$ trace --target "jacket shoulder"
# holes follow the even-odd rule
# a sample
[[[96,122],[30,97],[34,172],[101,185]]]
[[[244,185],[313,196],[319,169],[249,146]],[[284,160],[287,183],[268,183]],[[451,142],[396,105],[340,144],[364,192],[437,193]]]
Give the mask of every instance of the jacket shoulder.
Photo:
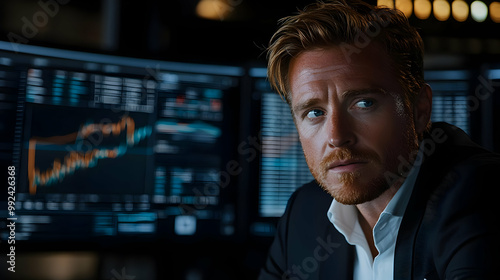
[[[303,185],[295,190],[291,197],[290,202],[294,202],[294,207],[299,207],[301,208],[307,205],[311,206],[302,210],[308,211],[312,211],[314,212],[323,207],[326,213],[331,203],[333,198],[325,191],[321,187],[315,180],[310,182]]]
[[[442,136],[443,142],[436,141],[434,150],[429,139],[428,141],[429,153],[424,161],[400,230],[408,241],[412,239],[410,232],[417,232],[413,254],[401,237],[399,252],[400,261],[406,258],[403,248],[409,249],[408,253],[413,256],[414,277],[432,279],[429,275],[434,274],[443,279],[459,279],[489,275],[496,262],[500,262],[498,251],[500,247],[496,226],[499,222],[500,212],[496,206],[495,186],[498,185],[496,177],[500,172],[500,155],[491,152],[472,142],[463,131],[448,125],[439,124],[434,126],[431,132]]]
[[[325,228],[332,226],[327,217],[327,212],[331,203],[333,198],[322,189],[315,181],[312,181],[298,188],[290,197],[284,217],[288,220],[288,231],[291,238],[304,238],[308,234],[318,234],[316,232]],[[310,230],[303,230],[307,228]]]
[[[312,181],[298,188],[289,199],[285,212],[278,224],[277,233],[270,249],[270,253],[260,276],[259,280],[268,279],[326,279],[335,274],[338,279],[352,279],[352,269],[353,249],[329,221],[327,217],[327,212],[333,198],[322,189],[316,182]]]

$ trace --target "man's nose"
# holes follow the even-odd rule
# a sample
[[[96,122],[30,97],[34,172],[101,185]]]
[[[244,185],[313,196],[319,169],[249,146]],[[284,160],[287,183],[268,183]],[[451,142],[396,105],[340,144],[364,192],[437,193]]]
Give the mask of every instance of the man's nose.
[[[348,113],[340,110],[336,110],[330,114],[327,120],[326,131],[327,129],[327,142],[328,146],[332,148],[349,146],[355,143],[355,135],[353,131],[353,126],[349,117]]]

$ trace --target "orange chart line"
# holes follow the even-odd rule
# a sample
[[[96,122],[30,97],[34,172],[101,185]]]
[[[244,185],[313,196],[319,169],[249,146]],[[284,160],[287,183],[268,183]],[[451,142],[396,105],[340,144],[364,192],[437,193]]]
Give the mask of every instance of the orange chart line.
[[[35,172],[35,154],[36,140],[31,140],[29,141],[28,160],[28,172],[29,186],[29,190],[30,194],[35,194],[36,192],[37,185],[34,184]]]
[[[120,135],[125,128],[127,129],[126,138],[127,146],[134,146],[134,139],[135,123],[133,119],[127,116],[116,123],[104,124],[89,124],[85,125],[77,132],[61,136],[55,136],[43,138],[37,137],[29,139],[28,160],[28,170],[29,190],[30,194],[36,194],[38,184],[44,185],[56,178],[60,179],[60,174],[68,174],[73,172],[78,168],[87,168],[98,159],[105,158],[114,158],[118,156],[119,152],[119,148],[111,149],[106,149],[102,150],[96,149],[85,153],[72,151],[64,157],[64,161],[62,164],[59,158],[53,161],[53,168],[50,168],[43,172],[35,167],[35,161],[36,147],[37,143],[42,144],[55,144],[60,145],[74,142],[77,138],[84,139],[96,132],[101,132],[105,137],[112,134],[115,136]]]

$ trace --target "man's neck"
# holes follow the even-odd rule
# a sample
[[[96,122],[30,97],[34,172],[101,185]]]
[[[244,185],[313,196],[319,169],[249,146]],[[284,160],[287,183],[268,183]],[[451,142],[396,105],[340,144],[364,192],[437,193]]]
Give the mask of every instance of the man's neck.
[[[396,183],[375,199],[361,204],[357,204],[356,206],[361,215],[366,221],[372,230],[377,222],[380,215],[387,206],[390,201],[394,196],[401,186],[401,183]]]
[[[394,185],[388,189],[380,196],[374,200],[360,204],[356,205],[358,211],[358,220],[366,239],[370,249],[373,258],[375,258],[379,253],[375,246],[374,241],[373,234],[373,230],[381,214],[382,213],[401,186],[401,183],[399,183]]]

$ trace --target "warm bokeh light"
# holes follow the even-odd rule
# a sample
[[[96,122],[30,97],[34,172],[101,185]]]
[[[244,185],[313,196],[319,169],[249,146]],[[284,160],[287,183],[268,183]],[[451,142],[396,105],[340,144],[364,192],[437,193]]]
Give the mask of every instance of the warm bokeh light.
[[[89,252],[42,252],[34,253],[23,254],[19,259],[19,264],[30,268],[25,271],[20,272],[22,276],[18,279],[50,279],[54,280],[77,279],[91,279],[95,277],[95,273],[99,270],[99,258],[97,253]]]
[[[488,12],[488,8],[484,2],[480,1],[474,1],[471,5],[471,15],[474,20],[478,22],[483,22],[487,18]]]
[[[390,8],[394,8],[394,1],[392,0],[378,0],[377,2],[377,6],[385,6]]]
[[[413,5],[412,0],[395,0],[395,8],[403,12],[408,19],[411,15],[413,10]]]
[[[223,20],[228,16],[231,11],[228,4],[221,0],[201,0],[196,7],[196,14],[200,17],[213,20]]]
[[[500,23],[500,2],[492,2],[490,5],[489,9],[490,11],[490,16],[493,21],[497,23]]]
[[[432,6],[429,0],[415,0],[414,5],[414,12],[416,17],[420,19],[425,19],[429,18],[430,14],[431,14]]]
[[[454,19],[460,22],[467,20],[469,13],[469,7],[467,3],[465,1],[461,0],[454,0],[452,3],[452,15]]]
[[[435,18],[439,20],[440,21],[447,21],[450,16],[450,4],[445,0],[436,0],[433,2],[433,6],[434,14]]]

